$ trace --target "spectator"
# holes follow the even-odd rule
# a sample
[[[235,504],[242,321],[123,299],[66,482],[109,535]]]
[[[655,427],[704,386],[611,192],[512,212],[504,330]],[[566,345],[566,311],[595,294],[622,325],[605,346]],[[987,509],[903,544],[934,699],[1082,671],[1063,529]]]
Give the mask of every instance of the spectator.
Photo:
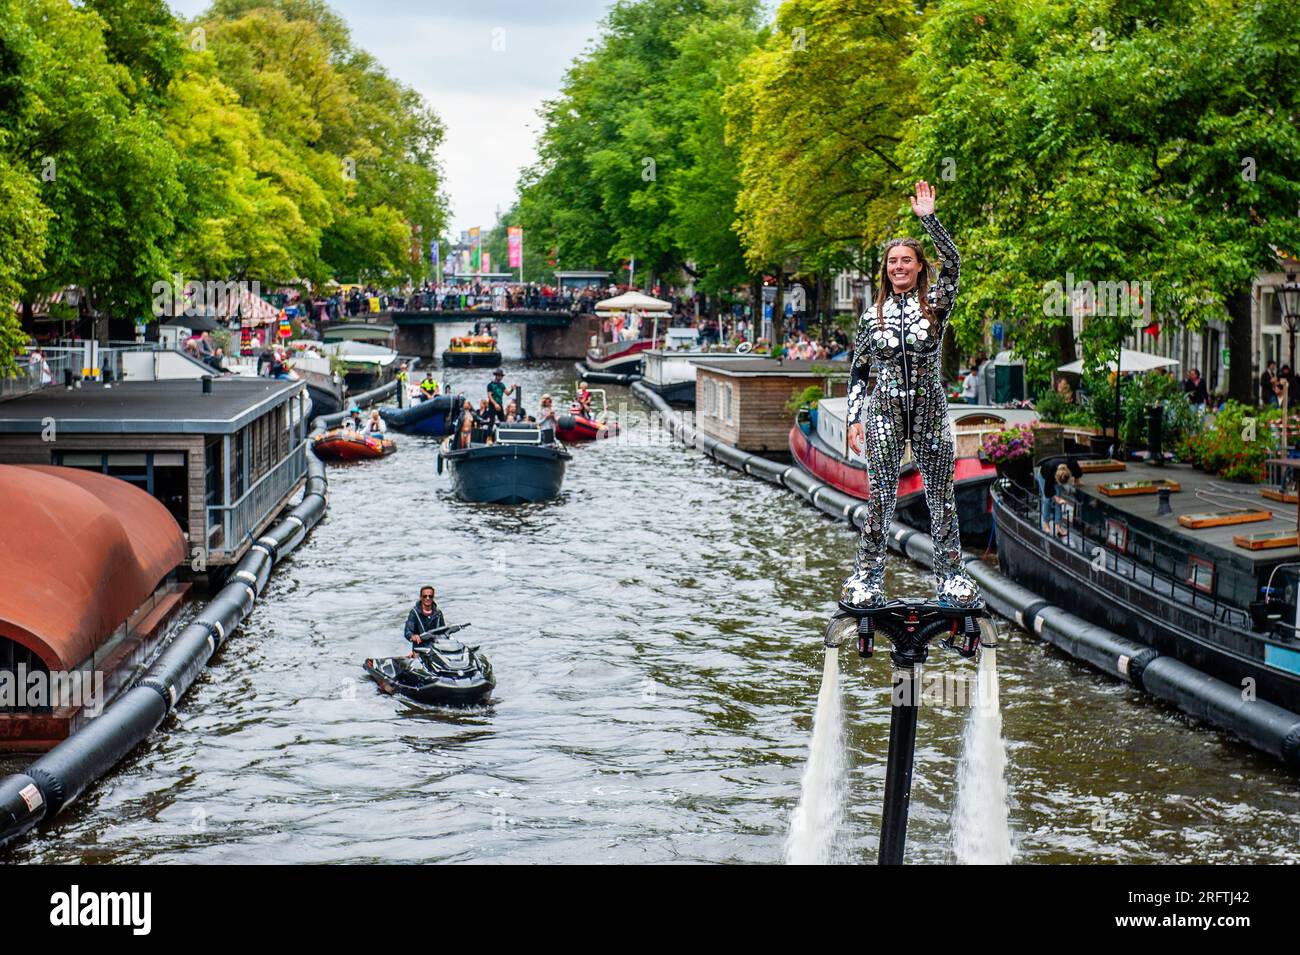
[[[1208,392],[1204,381],[1200,377],[1199,369],[1193,368],[1188,373],[1183,383],[1183,389],[1188,396],[1189,401],[1198,412],[1203,413],[1208,402]]]

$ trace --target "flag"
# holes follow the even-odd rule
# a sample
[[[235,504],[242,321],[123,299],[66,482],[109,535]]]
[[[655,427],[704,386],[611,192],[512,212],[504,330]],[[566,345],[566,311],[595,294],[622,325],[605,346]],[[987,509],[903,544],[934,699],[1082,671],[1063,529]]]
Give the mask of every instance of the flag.
[[[430,256],[431,266],[436,270],[439,263],[439,243],[437,238],[431,239],[430,248]]]
[[[522,227],[508,227],[509,268],[520,268],[522,265]]]
[[[487,273],[491,271],[491,260],[490,253],[486,250],[481,251],[481,271]]]
[[[480,271],[481,258],[480,241],[480,227],[474,227],[469,230],[470,248],[470,263],[472,271]]]

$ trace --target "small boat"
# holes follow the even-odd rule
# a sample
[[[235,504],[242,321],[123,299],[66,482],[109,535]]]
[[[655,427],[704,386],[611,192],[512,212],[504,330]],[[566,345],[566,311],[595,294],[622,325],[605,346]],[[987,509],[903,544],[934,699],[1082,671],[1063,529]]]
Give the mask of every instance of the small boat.
[[[449,472],[453,491],[460,500],[477,503],[517,504],[547,501],[556,498],[561,491],[567,463],[572,456],[554,437],[550,429],[540,430],[536,426],[498,425],[494,444],[472,442],[468,448],[452,449],[450,437],[443,443],[437,461],[437,471],[441,474],[445,465]]]
[[[604,389],[594,389],[589,393],[600,397],[601,410],[592,417],[583,416],[581,407],[576,401],[572,403],[570,413],[557,417],[556,437],[566,443],[573,443],[611,437],[618,433],[619,427],[617,420],[610,420]]]
[[[365,659],[363,667],[384,693],[397,694],[423,705],[465,706],[484,703],[496,685],[491,663],[474,647],[470,647],[450,637],[470,624],[462,624],[428,631],[434,642],[414,646],[415,656]]]
[[[640,375],[643,367],[643,352],[656,346],[659,342],[651,337],[632,341],[613,342],[589,348],[586,357],[585,368],[588,375]]]
[[[380,414],[387,425],[403,433],[431,435],[441,437],[452,432],[464,402],[464,396],[439,395],[432,398],[419,398],[408,408],[380,408]]]
[[[451,338],[449,348],[442,353],[442,363],[446,366],[469,367],[495,367],[502,363],[502,355],[497,346],[496,339],[490,336],[481,335]]]
[[[312,450],[320,458],[324,460],[349,461],[370,459],[382,457],[395,451],[397,445],[390,439],[365,434],[349,428],[334,428],[313,439]]]

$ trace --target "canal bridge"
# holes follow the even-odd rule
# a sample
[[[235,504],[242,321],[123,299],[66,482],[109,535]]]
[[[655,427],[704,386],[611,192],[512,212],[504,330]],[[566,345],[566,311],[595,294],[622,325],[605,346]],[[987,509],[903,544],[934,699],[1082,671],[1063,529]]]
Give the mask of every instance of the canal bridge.
[[[440,356],[452,338],[471,334],[475,323],[489,322],[496,326],[498,345],[505,358],[572,359],[585,357],[590,336],[596,333],[597,315],[561,309],[536,310],[528,309],[501,310],[481,309],[414,310],[393,309],[362,314],[346,321],[326,324],[322,329],[326,337],[344,337],[371,340],[387,338],[392,348],[400,353],[429,359]]]

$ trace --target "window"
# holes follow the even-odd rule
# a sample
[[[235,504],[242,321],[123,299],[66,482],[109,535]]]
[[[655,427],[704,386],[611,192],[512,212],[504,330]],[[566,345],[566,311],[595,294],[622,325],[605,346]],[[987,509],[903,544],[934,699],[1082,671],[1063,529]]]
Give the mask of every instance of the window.
[[[1185,581],[1198,590],[1209,593],[1214,591],[1214,581],[1215,567],[1213,562],[1199,556],[1189,556],[1188,576]]]
[[[1126,553],[1128,549],[1128,528],[1123,521],[1107,518],[1106,523],[1106,540],[1107,546],[1122,553]]]
[[[732,424],[732,384],[725,384],[724,407],[724,414],[723,416],[728,424]]]
[[[702,411],[705,416],[713,416],[715,382],[713,379],[705,377],[703,388],[703,402]]]

